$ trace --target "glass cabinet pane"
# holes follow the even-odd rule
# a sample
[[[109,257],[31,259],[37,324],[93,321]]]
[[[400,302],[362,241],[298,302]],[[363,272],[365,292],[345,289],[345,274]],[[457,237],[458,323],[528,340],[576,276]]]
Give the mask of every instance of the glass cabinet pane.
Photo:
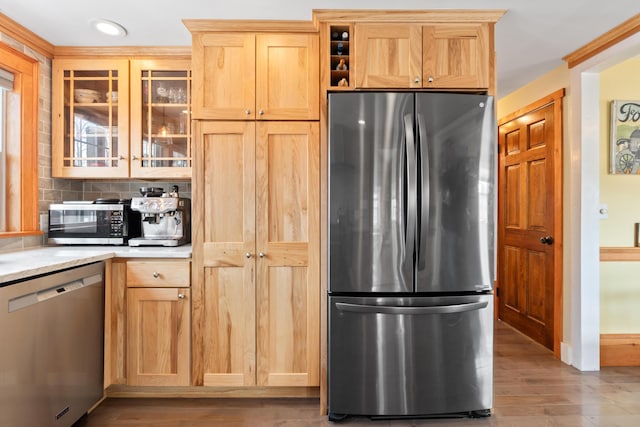
[[[141,168],[191,168],[191,149],[190,108],[191,80],[190,71],[184,70],[141,70],[142,121],[141,148]]]
[[[65,70],[63,86],[64,106],[64,132],[63,163],[64,167],[91,168],[89,167],[116,168],[120,161],[118,157],[118,69],[112,70]]]

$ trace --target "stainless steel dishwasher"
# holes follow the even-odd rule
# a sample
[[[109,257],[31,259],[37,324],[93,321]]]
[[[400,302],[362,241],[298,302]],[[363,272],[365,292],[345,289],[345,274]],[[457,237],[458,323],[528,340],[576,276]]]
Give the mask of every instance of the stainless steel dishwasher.
[[[104,266],[103,261],[28,279],[0,284],[0,426],[23,427],[71,426],[103,397]]]

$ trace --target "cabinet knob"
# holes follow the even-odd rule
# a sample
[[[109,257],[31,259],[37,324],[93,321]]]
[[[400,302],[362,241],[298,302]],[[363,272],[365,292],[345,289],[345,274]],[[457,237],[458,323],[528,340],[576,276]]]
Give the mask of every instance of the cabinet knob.
[[[258,252],[260,253],[258,254],[260,258],[264,258],[266,255],[266,254],[262,252]]]
[[[159,277],[159,273],[157,272],[153,272],[153,276],[154,278],[158,278]]]
[[[135,155],[133,155],[132,158],[132,160],[138,160],[138,157]]]
[[[248,251],[247,253],[246,251],[245,256],[247,259],[251,258],[251,255]]]
[[[250,109],[246,109],[245,112],[246,115],[250,115],[251,114],[251,110]]]
[[[185,299],[185,294],[179,294],[177,295],[178,299]]]
[[[261,108],[259,111],[259,115],[264,115],[264,112]]]
[[[428,82],[431,83],[433,83],[434,79],[432,76],[429,76],[428,78]]]
[[[419,83],[420,82],[420,78],[416,76],[414,80],[415,83]]]
[[[120,160],[125,160],[126,158],[122,155],[121,155],[117,158]]]

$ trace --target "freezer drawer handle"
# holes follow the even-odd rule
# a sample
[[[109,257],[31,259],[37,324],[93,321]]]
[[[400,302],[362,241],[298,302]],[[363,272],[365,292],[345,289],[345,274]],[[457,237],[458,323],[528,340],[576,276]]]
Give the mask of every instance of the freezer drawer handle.
[[[487,301],[453,305],[431,306],[419,306],[415,307],[399,306],[389,306],[367,305],[344,303],[336,303],[336,308],[341,311],[349,312],[364,313],[396,314],[403,315],[439,314],[448,314],[466,312],[483,309],[489,305]]]

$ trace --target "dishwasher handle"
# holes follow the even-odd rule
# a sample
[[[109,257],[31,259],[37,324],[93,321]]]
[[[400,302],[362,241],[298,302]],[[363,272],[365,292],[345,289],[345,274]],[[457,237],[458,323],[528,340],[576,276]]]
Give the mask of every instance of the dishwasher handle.
[[[68,293],[86,287],[103,283],[103,275],[99,273],[86,277],[61,284],[45,289],[29,293],[10,299],[8,305],[8,312],[10,313]]]
[[[466,312],[483,309],[487,307],[488,301],[460,304],[449,305],[429,306],[390,306],[368,305],[345,303],[335,303],[337,309],[344,312],[365,313],[386,314],[409,315],[436,314],[449,314]]]

